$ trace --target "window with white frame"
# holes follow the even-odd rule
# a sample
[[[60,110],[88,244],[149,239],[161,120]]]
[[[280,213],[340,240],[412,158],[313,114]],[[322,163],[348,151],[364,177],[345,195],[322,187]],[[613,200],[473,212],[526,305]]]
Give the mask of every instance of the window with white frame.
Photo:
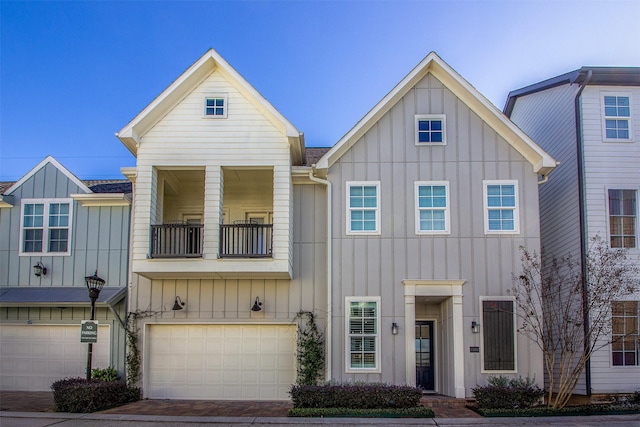
[[[517,234],[519,230],[518,181],[510,180],[508,181],[483,181],[484,191],[484,220],[485,234]]]
[[[416,145],[446,145],[445,119],[445,115],[415,115],[415,126],[416,130],[415,141]]]
[[[622,96],[615,94],[606,94],[603,99],[604,115],[604,132],[605,140],[631,140],[631,128],[630,123],[631,119],[630,100],[630,96]]]
[[[608,189],[609,220],[609,228],[610,244],[611,248],[637,248],[637,243],[636,229],[637,223],[637,194],[636,190],[622,189]]]
[[[227,95],[215,95],[205,97],[204,102],[204,118],[227,118]]]
[[[380,182],[347,182],[347,234],[380,234],[380,220],[379,216],[380,210],[380,198],[379,194],[380,188]]]
[[[447,234],[450,232],[449,225],[450,221],[449,196],[449,185],[448,181],[432,181],[428,182],[415,182],[416,211],[416,234]]]
[[[611,346],[613,366],[640,366],[640,301],[617,301],[612,303],[612,341]]]
[[[36,255],[40,254],[57,255],[68,255],[70,251],[72,204],[72,199],[23,199],[21,203],[21,230],[20,255]]]
[[[346,362],[347,372],[359,372],[363,371],[376,372],[380,372],[379,353],[379,346],[380,312],[379,307],[380,301],[380,297],[346,297],[346,347],[347,351],[346,358]]]
[[[482,371],[516,372],[516,322],[514,300],[510,297],[481,297],[481,302],[482,318],[481,322],[482,332],[482,342],[483,350],[482,354],[483,364]]]

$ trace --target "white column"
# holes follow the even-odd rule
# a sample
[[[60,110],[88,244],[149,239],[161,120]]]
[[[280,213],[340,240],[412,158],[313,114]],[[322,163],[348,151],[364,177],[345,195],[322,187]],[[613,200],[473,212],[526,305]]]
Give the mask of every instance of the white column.
[[[464,334],[463,325],[463,309],[462,296],[458,295],[452,297],[453,349],[453,363],[455,398],[465,398],[464,372],[464,342],[463,338]]]
[[[406,385],[416,386],[415,342],[415,294],[415,288],[411,287],[405,287],[405,318],[404,322],[405,336]]]

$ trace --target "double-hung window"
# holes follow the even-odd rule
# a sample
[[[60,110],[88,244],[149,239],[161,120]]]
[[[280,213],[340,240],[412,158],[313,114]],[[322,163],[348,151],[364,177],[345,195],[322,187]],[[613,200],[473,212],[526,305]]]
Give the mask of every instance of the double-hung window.
[[[380,182],[368,181],[370,182],[347,182],[347,198],[346,202],[347,208],[347,234],[380,234]]]
[[[481,297],[481,303],[482,319],[481,323],[482,329],[482,343],[483,347],[482,358],[483,360],[482,371],[516,372],[516,322],[514,300],[512,297]]]
[[[612,303],[612,341],[611,345],[612,353],[612,366],[640,366],[640,301],[618,301]]]
[[[346,308],[347,312],[346,319],[346,362],[347,372],[380,372],[380,345],[379,341],[380,319],[380,297],[346,297]]]
[[[612,141],[627,141],[631,140],[631,120],[630,97],[616,94],[605,94],[603,99],[604,113],[604,134],[605,140]]]
[[[204,97],[204,118],[227,118],[227,95],[212,95]]]
[[[22,199],[20,255],[66,255],[70,253],[72,206],[72,199]]]
[[[637,190],[612,189],[608,189],[609,219],[609,228],[610,244],[611,248],[637,248]]]
[[[416,234],[448,234],[450,231],[449,225],[450,221],[449,194],[449,185],[448,181],[432,181],[428,182],[415,182],[416,211]]]
[[[483,181],[484,191],[484,222],[485,234],[515,234],[519,233],[518,181],[508,180],[510,181]]]
[[[445,115],[415,115],[415,145],[446,145]]]

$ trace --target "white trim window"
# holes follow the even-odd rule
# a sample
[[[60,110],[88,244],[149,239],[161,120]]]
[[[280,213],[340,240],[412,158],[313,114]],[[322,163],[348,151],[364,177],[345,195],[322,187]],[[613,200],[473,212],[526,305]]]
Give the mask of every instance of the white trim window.
[[[519,234],[519,229],[518,181],[514,180],[507,180],[495,181],[483,180],[484,206],[484,222],[485,234]]]
[[[637,248],[637,191],[630,189],[608,189],[608,207],[610,248]]]
[[[631,119],[630,96],[625,94],[611,93],[607,93],[603,95],[603,119],[604,141],[631,141]]]
[[[495,297],[480,297],[481,327],[481,340],[482,350],[481,354],[482,364],[482,372],[503,373],[512,373],[517,372],[516,353],[517,331],[516,324],[515,301],[514,297],[499,296]]]
[[[449,181],[421,181],[415,183],[415,197],[416,213],[415,217],[416,229],[416,234],[450,234],[450,213],[449,190]]]
[[[71,243],[72,203],[72,199],[22,199],[21,206],[20,255],[30,256],[39,255],[69,255]]]
[[[346,340],[346,372],[380,372],[380,297],[346,297],[346,302],[345,306],[347,311],[345,318]]]
[[[613,366],[640,366],[640,301],[617,301],[612,303],[612,333],[611,354]]]
[[[415,115],[415,145],[446,145],[446,124],[445,115]]]
[[[228,103],[227,102],[227,95],[221,94],[216,94],[212,95],[205,96],[204,101],[203,118],[227,118]]]
[[[347,182],[346,204],[347,208],[347,228],[346,232],[348,235],[355,234],[380,234],[380,181],[368,181],[366,182]]]

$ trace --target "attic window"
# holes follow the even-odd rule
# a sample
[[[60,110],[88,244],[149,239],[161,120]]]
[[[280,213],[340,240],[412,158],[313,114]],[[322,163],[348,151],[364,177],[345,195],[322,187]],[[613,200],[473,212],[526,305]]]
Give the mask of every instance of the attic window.
[[[416,130],[415,141],[416,145],[446,145],[445,120],[445,115],[417,115],[415,124]]]
[[[205,97],[204,104],[204,118],[227,118],[227,96],[209,96]]]

